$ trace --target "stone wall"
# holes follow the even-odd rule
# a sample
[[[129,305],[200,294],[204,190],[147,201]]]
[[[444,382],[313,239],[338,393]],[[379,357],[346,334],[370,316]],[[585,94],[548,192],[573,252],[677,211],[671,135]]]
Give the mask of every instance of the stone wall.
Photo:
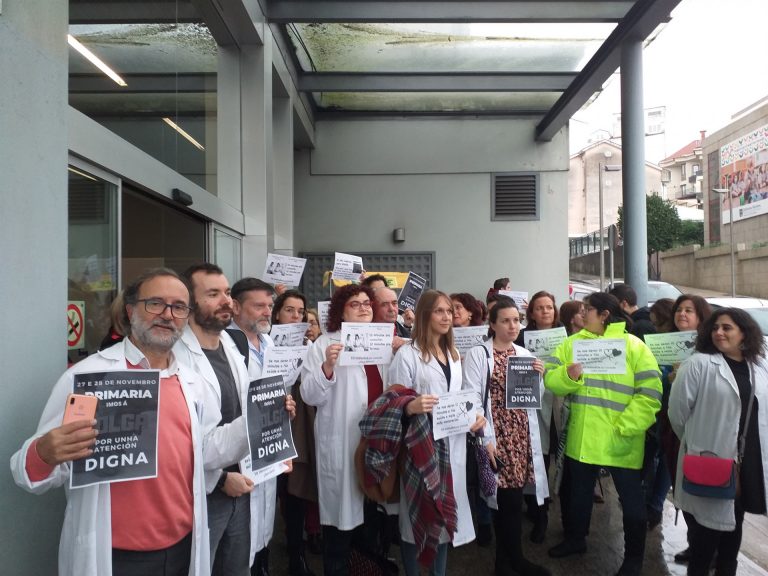
[[[728,293],[731,289],[731,273],[730,246],[723,245],[704,249],[697,246],[689,246],[661,253],[663,279],[670,283],[724,292]],[[735,264],[736,292],[740,295],[768,298],[768,246],[750,249],[739,249],[744,245],[737,245]]]

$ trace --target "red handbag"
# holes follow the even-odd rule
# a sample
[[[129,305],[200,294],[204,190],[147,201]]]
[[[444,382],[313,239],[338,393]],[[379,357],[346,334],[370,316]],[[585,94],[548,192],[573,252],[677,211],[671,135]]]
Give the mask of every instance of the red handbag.
[[[734,460],[713,456],[686,454],[683,460],[683,479],[682,486],[684,491],[690,494],[703,497],[722,499],[734,499],[736,495],[736,464]]]

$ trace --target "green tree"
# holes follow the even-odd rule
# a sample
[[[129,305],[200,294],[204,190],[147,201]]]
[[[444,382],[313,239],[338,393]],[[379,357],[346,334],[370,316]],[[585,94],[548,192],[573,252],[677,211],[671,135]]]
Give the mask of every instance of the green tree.
[[[678,238],[676,242],[676,246],[685,246],[695,244],[704,245],[704,223],[701,221],[682,220],[679,231]]]
[[[655,271],[651,259],[652,255],[662,251],[668,250],[674,246],[680,233],[681,223],[677,210],[672,202],[663,200],[659,195],[648,195],[646,199],[647,223],[647,249],[650,277],[658,279],[658,262]],[[617,226],[620,237],[624,239],[624,228],[623,205],[618,207],[618,219]]]

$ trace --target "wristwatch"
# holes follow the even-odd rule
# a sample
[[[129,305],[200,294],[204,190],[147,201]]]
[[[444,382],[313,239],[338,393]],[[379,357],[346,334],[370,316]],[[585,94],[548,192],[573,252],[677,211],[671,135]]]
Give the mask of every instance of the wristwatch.
[[[217,482],[216,487],[217,489],[222,490],[225,483],[228,475],[228,471],[222,471],[221,475]]]

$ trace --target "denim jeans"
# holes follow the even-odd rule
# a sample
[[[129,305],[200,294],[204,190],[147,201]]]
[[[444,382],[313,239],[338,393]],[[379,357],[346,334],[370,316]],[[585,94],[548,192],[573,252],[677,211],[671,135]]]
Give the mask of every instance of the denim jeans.
[[[165,549],[145,552],[113,549],[112,554],[112,576],[188,576],[191,559],[192,535],[191,533],[177,543]]]
[[[419,576],[420,572],[416,545],[401,540],[400,546],[401,552],[401,556],[406,576]],[[445,576],[446,572],[448,543],[438,545],[437,552],[429,571],[429,576]]]
[[[250,494],[245,494],[237,498],[231,498],[218,489],[207,496],[208,510],[208,519],[210,535],[210,549],[213,576],[241,576],[249,573],[250,563]]]

